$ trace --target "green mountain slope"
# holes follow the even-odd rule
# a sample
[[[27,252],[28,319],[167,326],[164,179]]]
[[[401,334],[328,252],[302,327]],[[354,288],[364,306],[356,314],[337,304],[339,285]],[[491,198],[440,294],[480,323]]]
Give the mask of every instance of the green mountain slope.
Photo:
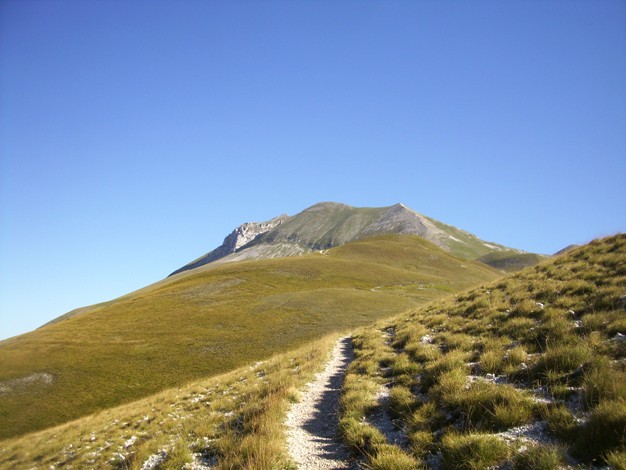
[[[343,389],[342,433],[372,468],[516,468],[622,468],[626,459],[626,234],[594,242],[500,280],[382,322],[354,336],[356,362],[351,365]],[[388,415],[405,434],[407,445],[402,449],[390,442],[369,417]],[[385,402],[377,399],[382,393],[389,398]]]
[[[357,242],[333,250],[297,257],[212,265],[174,276],[129,295],[81,311],[30,333],[0,342],[0,436],[7,437],[46,427],[125,402],[198,378],[218,374],[303,344],[328,333],[363,325],[473,284],[496,278],[500,275],[485,265],[457,258],[419,237],[391,235]]]
[[[251,259],[261,259],[290,256],[340,246],[351,241],[387,234],[407,234],[416,235],[434,243],[443,249],[455,255],[469,259],[475,259],[487,254],[505,251],[513,255],[524,252],[481,240],[468,232],[424,216],[401,204],[377,208],[359,208],[337,203],[326,202],[314,205],[293,216],[282,215],[264,223],[247,223],[237,228],[226,238],[221,246],[175,271],[173,274],[197,268],[210,263],[221,263]]]
[[[343,436],[372,468],[588,468],[606,464],[611,468],[622,468],[626,457],[626,395],[626,343],[620,335],[626,330],[623,294],[626,290],[626,235],[602,240],[533,268],[377,323],[355,334],[356,361],[350,366],[342,394]],[[0,442],[0,468],[148,468],[177,468],[210,465],[216,468],[293,468],[285,449],[284,417],[289,403],[326,361],[335,338],[327,337],[263,362],[248,365],[224,375],[206,378],[62,425]],[[330,252],[344,260],[369,256],[393,267],[412,266],[402,254],[403,249],[375,249],[376,241],[368,241]],[[389,426],[380,426],[380,419],[389,424],[394,419],[393,436],[384,435]],[[407,445],[400,449],[396,444],[404,429]],[[444,267],[434,261],[432,270]],[[421,253],[427,260],[432,253]]]

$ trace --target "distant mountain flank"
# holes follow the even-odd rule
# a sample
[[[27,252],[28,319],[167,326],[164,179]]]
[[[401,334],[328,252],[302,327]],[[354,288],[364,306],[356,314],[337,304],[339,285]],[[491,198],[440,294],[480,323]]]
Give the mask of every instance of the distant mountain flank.
[[[527,265],[530,260],[536,261],[539,257],[535,255],[525,258],[525,264],[517,261],[520,255],[526,255],[524,251],[508,248],[500,244],[484,241],[468,232],[425,216],[400,203],[388,207],[372,208],[360,208],[333,202],[323,202],[314,205],[293,216],[284,214],[265,222],[248,222],[238,227],[224,239],[223,244],[206,254],[174,271],[173,275],[209,264],[217,264],[236,261],[284,257],[329,249],[353,241],[380,235],[395,234],[417,235],[456,255],[469,259],[478,259],[483,262],[498,268],[516,269]],[[495,257],[487,256],[496,253]]]

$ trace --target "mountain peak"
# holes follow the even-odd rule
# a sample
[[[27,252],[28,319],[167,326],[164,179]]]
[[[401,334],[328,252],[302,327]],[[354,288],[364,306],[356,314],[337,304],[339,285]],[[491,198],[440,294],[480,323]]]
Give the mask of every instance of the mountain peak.
[[[309,211],[313,211],[339,209],[349,209],[353,207],[342,203],[333,202],[327,201],[329,202],[320,202],[313,205],[304,210],[303,212]]]
[[[485,242],[467,232],[431,219],[420,214],[401,203],[385,207],[369,207],[361,208],[335,202],[319,202],[293,216],[282,215],[266,222],[249,222],[238,227],[225,238],[221,246],[175,271],[173,275],[211,263],[221,263],[253,259],[273,258],[297,255],[338,246],[356,240],[384,234],[408,234],[420,236],[446,250],[465,258],[474,259],[494,251],[507,253],[508,249],[500,245]]]

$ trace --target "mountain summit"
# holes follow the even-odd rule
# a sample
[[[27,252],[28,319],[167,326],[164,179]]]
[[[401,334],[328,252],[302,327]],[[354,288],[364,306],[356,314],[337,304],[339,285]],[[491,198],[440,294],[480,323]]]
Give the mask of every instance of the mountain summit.
[[[273,258],[298,255],[314,251],[321,251],[353,241],[379,235],[394,234],[407,234],[419,236],[458,256],[470,259],[476,259],[495,252],[505,256],[516,256],[524,252],[481,240],[473,234],[422,215],[400,203],[388,207],[374,208],[359,208],[332,202],[323,202],[314,205],[294,216],[282,215],[265,222],[248,222],[238,227],[225,238],[222,245],[173,272],[173,275],[211,263],[215,264],[243,260]]]

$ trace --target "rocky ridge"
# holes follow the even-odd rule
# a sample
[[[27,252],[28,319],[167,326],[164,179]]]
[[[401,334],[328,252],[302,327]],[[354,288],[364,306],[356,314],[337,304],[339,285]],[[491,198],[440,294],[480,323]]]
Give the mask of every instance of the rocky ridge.
[[[241,225],[234,229],[224,240],[222,245],[203,256],[172,273],[173,276],[179,272],[195,268],[215,261],[237,251],[251,242],[258,236],[269,231],[290,217],[284,214],[265,222],[248,222]]]

